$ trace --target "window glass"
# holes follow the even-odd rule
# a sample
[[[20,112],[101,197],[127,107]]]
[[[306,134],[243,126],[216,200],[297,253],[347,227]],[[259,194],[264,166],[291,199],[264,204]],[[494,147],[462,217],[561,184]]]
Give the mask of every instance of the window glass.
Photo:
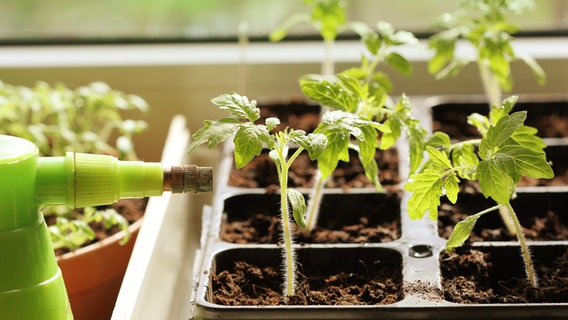
[[[246,22],[248,26],[248,35],[252,38],[264,39],[277,25],[295,12],[308,12],[302,0],[99,0],[0,0],[0,40],[7,41],[125,41],[146,40],[150,41],[171,40],[190,41],[231,40],[237,37],[240,23]],[[431,31],[431,26],[442,13],[453,11],[456,7],[456,0],[350,0],[348,10],[349,18],[373,24],[379,20],[388,21],[397,28],[420,33]],[[524,31],[542,31],[555,32],[568,30],[568,0],[536,0],[537,6],[533,12],[520,16],[514,17],[514,21],[520,24]],[[291,35],[305,37],[315,37],[316,33],[308,24],[293,28]]]

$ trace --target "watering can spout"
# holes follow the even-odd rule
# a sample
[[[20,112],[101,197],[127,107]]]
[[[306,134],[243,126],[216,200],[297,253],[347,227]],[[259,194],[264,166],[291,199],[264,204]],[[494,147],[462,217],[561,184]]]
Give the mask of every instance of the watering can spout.
[[[40,205],[65,205],[70,208],[111,204],[123,198],[139,198],[153,196],[160,196],[164,192],[197,194],[212,191],[212,169],[208,167],[200,167],[193,165],[179,165],[166,168],[159,163],[136,161],[121,161],[114,157],[106,155],[98,155],[68,152],[65,157],[47,157],[38,159],[37,180],[37,197]]]
[[[0,260],[0,320],[23,319],[69,320],[73,318],[63,278],[55,258],[47,226],[38,208],[43,206],[63,204],[70,208],[111,204],[122,198],[135,198],[161,195],[165,191],[194,194],[212,190],[212,168],[185,165],[163,168],[161,164],[138,161],[121,161],[113,156],[69,153],[62,157],[39,157],[37,147],[29,141],[12,136],[0,135],[0,250],[3,256]]]

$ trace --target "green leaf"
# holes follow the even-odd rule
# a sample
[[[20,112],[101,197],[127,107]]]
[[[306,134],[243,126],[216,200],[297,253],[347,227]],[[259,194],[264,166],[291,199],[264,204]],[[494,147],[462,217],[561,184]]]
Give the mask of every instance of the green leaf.
[[[471,62],[471,59],[465,58],[456,58],[448,63],[448,64],[436,73],[435,74],[435,78],[439,80],[440,79],[445,79],[449,77],[457,75],[465,66]]]
[[[323,134],[312,133],[307,135],[306,136],[304,132],[302,135],[294,136],[291,137],[291,141],[298,144],[309,152],[310,159],[314,160],[318,158],[326,148],[328,141],[327,137]],[[295,130],[296,133],[299,130]]]
[[[291,205],[294,219],[296,223],[300,228],[305,229],[307,227],[305,218],[306,208],[307,208],[304,196],[301,193],[294,189],[288,188],[286,194],[287,198]]]
[[[294,26],[303,22],[310,22],[310,15],[306,13],[299,13],[294,15],[293,15],[282,23],[282,24],[270,33],[269,38],[270,42],[278,42],[287,36],[289,30]]]
[[[440,204],[440,197],[443,193],[442,188],[442,183],[441,179],[442,175],[440,171],[430,168],[426,168],[423,172],[411,175],[410,178],[410,182],[408,182],[404,185],[404,189],[412,193],[412,194],[408,201],[408,212],[411,219],[421,219],[428,210],[430,218],[434,220],[437,218],[437,209]]]
[[[377,138],[377,131],[373,128],[368,126],[361,128],[364,136],[364,140],[358,141],[359,148],[359,152],[360,160],[364,168],[365,174],[370,181],[374,184],[378,191],[381,191],[382,189],[379,179],[379,169],[375,159],[375,155],[379,144]]]
[[[493,161],[481,161],[477,167],[477,175],[480,186],[485,197],[490,197],[500,204],[505,204],[509,202],[514,189],[514,182],[507,172],[502,169]]]
[[[323,1],[319,1],[311,2],[315,5],[312,10],[311,20],[313,25],[318,29],[322,37],[326,40],[335,40],[339,31],[340,27],[346,23],[345,1],[341,0],[327,0]]]
[[[412,66],[410,62],[405,58],[401,55],[395,52],[391,52],[385,58],[387,63],[392,67],[399,72],[404,75],[409,76],[412,74]]]
[[[299,81],[302,92],[309,98],[323,105],[336,110],[351,111],[356,109],[357,105],[357,100],[350,96],[342,87],[340,83],[332,83],[319,77],[313,76],[304,76]]]
[[[517,58],[519,58],[528,65],[536,79],[538,84],[542,86],[546,83],[546,75],[544,71],[540,65],[538,64],[534,58],[526,54],[517,54]]]
[[[200,144],[208,143],[210,149],[215,147],[222,142],[237,132],[241,123],[239,120],[231,118],[224,118],[217,121],[205,121],[204,126],[196,132],[193,136],[194,141],[191,144],[187,152],[188,154],[194,151]]]
[[[425,144],[436,148],[449,148],[450,146],[450,140],[451,142],[449,135],[444,132],[438,131],[437,131],[433,133],[433,134],[428,140]]]
[[[411,44],[415,44],[419,42],[412,32],[399,30],[401,31],[397,31],[393,36],[392,39],[395,45]]]
[[[265,126],[256,126],[250,123],[246,123],[241,125],[234,138],[235,147],[234,154],[236,167],[241,168],[256,156],[261,154],[263,147],[262,142],[267,142],[272,139]]]
[[[328,142],[327,146],[324,150],[318,157],[318,167],[322,174],[322,178],[326,178],[330,176],[333,172],[337,166],[339,159],[345,162],[349,162],[348,144],[349,146],[349,135],[342,132],[333,131],[325,132]]]
[[[389,117],[384,123],[384,125],[390,128],[390,132],[385,134],[381,138],[380,145],[380,149],[385,150],[393,146],[400,136],[402,132],[402,124],[399,118],[393,117]]]
[[[455,204],[457,201],[459,190],[459,180],[456,176],[452,174],[452,175],[448,176],[446,180],[444,182],[444,188],[446,192],[446,195],[448,199],[451,203]]]
[[[489,119],[485,116],[478,113],[473,113],[467,117],[467,123],[473,126],[480,132],[482,136],[485,136],[489,127],[490,127],[490,123]]]
[[[505,116],[509,114],[517,103],[518,97],[513,95],[505,99],[501,104],[501,106],[491,106],[491,109],[489,115],[490,123],[494,125],[501,119]]]
[[[453,231],[451,235],[446,244],[446,252],[449,253],[454,249],[462,245],[466,241],[480,216],[481,215],[470,215],[465,220],[461,221],[455,226]]]
[[[443,31],[436,34],[429,39],[429,48],[434,50],[435,54],[428,62],[428,69],[429,73],[433,75],[438,73],[441,70],[454,59],[455,44],[459,35],[459,33],[454,30],[446,30],[448,31]]]
[[[479,159],[472,144],[461,144],[460,146],[452,149],[451,153],[454,166],[459,168],[457,172],[462,177],[466,179],[475,179],[476,168],[479,163]]]
[[[479,152],[482,159],[486,159],[494,149],[503,146],[519,127],[521,127],[527,115],[526,111],[514,112],[509,116],[505,116],[497,122],[496,126],[492,126],[488,129],[486,137],[482,139]]]
[[[439,166],[444,169],[452,168],[452,165],[449,159],[447,154],[443,151],[438,150],[430,146],[426,146],[426,150],[432,161],[435,165]]]
[[[223,94],[216,97],[211,100],[213,104],[217,105],[220,109],[227,110],[234,116],[241,119],[247,119],[251,122],[257,121],[260,117],[260,110],[256,106],[256,100],[249,101],[246,96],[242,96],[234,92],[229,94]]]
[[[518,144],[533,150],[543,150],[546,146],[545,142],[541,138],[537,136],[538,130],[535,128],[527,126],[522,126],[516,130],[511,138]]]
[[[535,178],[545,178],[549,179],[555,177],[552,169],[546,160],[544,152],[540,152],[520,145],[508,145],[500,149],[498,155],[501,157],[508,157],[511,162],[515,164],[516,170],[519,174]]]
[[[268,130],[272,130],[273,129],[280,124],[280,120],[279,119],[274,117],[269,117],[271,118],[267,118],[265,122],[266,125]]]

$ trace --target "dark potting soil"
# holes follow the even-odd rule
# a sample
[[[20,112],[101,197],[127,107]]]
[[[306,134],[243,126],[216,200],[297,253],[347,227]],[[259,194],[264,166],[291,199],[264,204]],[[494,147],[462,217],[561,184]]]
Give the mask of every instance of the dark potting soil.
[[[539,283],[539,288],[532,288],[521,272],[512,272],[517,267],[522,267],[522,262],[516,260],[501,257],[501,261],[497,262],[499,253],[484,252],[477,250],[460,248],[457,253],[455,252],[450,255],[444,254],[441,257],[442,286],[445,299],[452,302],[467,304],[507,303],[541,303],[568,302],[568,250],[545,264],[535,259],[535,268],[538,275]],[[518,257],[518,248],[512,248]]]
[[[312,231],[307,233],[294,226],[295,241],[299,243],[364,243],[369,242],[373,243],[388,242],[400,238],[400,230],[399,221],[384,222],[379,225],[372,225],[367,218],[361,217],[358,224],[344,226],[337,230],[333,230],[318,226]],[[236,221],[226,224],[220,238],[224,241],[243,244],[248,243],[258,243],[262,244],[275,243],[279,243],[281,239],[280,224],[280,218],[275,216],[260,214],[256,214],[244,221]]]
[[[232,270],[224,270],[212,275],[212,293],[213,303],[227,306],[250,305],[362,305],[390,304],[399,301],[403,298],[401,269],[390,264],[378,263],[370,265],[362,263],[363,273],[343,272],[328,274],[321,274],[307,275],[300,272],[297,277],[296,295],[285,301],[282,291],[283,278],[279,267],[270,266],[266,267],[260,267],[241,261],[236,261]],[[303,269],[300,264],[299,269]]]
[[[367,242],[376,243],[393,241],[401,236],[400,223],[400,193],[393,193],[377,194],[373,193],[324,195],[320,209],[320,214],[316,228],[308,233],[298,228],[294,229],[296,242],[303,243],[362,243]],[[252,196],[254,195],[232,197],[226,200],[224,210],[226,217],[221,226],[221,239],[228,242],[243,244],[247,243],[274,244],[280,242],[281,228],[278,200],[280,195],[274,194]]]
[[[278,178],[274,162],[269,158],[267,154],[262,154],[243,167],[237,170],[234,165],[230,173],[229,182],[229,186],[249,188],[266,188],[271,189],[278,188]],[[340,161],[337,168],[333,173],[326,185],[327,188],[375,188],[369,179],[365,176],[363,167],[356,153],[350,151],[350,163]],[[310,188],[313,184],[313,178],[316,171],[316,166],[315,162],[311,161],[307,153],[302,153],[294,162],[290,169],[288,182],[290,187],[295,188],[303,187]],[[379,180],[384,187],[400,184],[400,179],[398,171],[398,155],[395,149],[385,150],[377,151],[375,158],[379,167]]]
[[[523,228],[527,240],[541,241],[562,240],[568,240],[568,227],[559,214],[562,214],[553,209],[548,209],[543,212],[537,209],[529,208],[530,214],[524,214],[523,210],[527,210],[528,204],[522,202],[519,207],[515,210]],[[439,236],[443,238],[448,239],[452,233],[455,225],[459,222],[464,220],[470,215],[493,206],[494,202],[483,198],[483,196],[468,196],[460,195],[458,198],[458,205],[453,205],[446,200],[444,200],[439,208],[438,215],[438,228]],[[498,212],[494,211],[486,214],[479,218],[467,241],[468,242],[497,241],[516,241],[517,239],[515,235],[508,232],[503,223]],[[534,201],[548,201],[541,199],[537,199]],[[515,204],[513,203],[513,208],[515,209]]]
[[[257,122],[264,124],[266,119],[270,117],[275,117],[280,120],[280,124],[274,129],[277,131],[282,130],[287,127],[297,130],[303,130],[308,133],[313,132],[319,123],[321,109],[319,105],[298,99],[286,102],[263,104],[259,104],[260,114],[261,118]]]
[[[568,103],[561,101],[549,103],[538,103],[532,102],[528,103],[518,102],[512,112],[525,110],[528,112],[525,124],[538,129],[538,136],[545,138],[559,138],[568,137]],[[433,107],[433,131],[445,131],[452,139],[461,140],[481,137],[477,130],[467,123],[467,117],[471,114],[475,112],[486,115],[488,113],[486,104],[474,103],[464,103],[462,104],[448,103]]]

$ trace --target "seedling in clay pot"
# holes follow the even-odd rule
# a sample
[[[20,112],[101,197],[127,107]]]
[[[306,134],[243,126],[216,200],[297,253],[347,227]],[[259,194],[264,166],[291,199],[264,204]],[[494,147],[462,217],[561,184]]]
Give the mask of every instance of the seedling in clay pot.
[[[446,250],[450,252],[465,241],[481,216],[492,211],[504,208],[513,224],[513,229],[520,243],[528,281],[534,288],[538,285],[529,249],[526,243],[523,231],[516,214],[510,202],[515,196],[515,187],[523,176],[538,178],[553,178],[553,173],[544,151],[545,144],[536,134],[536,129],[523,125],[527,115],[525,111],[510,113],[516,102],[516,97],[510,97],[499,107],[492,106],[490,117],[478,117],[475,123],[483,138],[458,142],[451,144],[448,135],[438,134],[434,144],[431,140],[426,147],[429,157],[419,173],[412,175],[404,188],[413,193],[407,203],[410,218],[421,219],[428,211],[431,219],[436,219],[441,196],[445,194],[451,203],[457,203],[460,180],[473,180],[478,182],[484,197],[494,199],[498,204],[470,216],[456,226],[446,245]]]

